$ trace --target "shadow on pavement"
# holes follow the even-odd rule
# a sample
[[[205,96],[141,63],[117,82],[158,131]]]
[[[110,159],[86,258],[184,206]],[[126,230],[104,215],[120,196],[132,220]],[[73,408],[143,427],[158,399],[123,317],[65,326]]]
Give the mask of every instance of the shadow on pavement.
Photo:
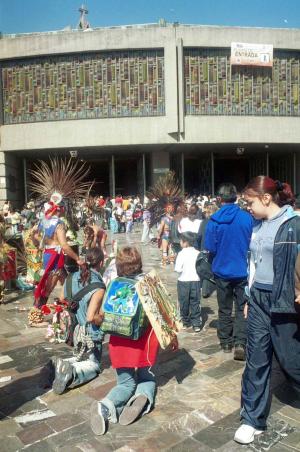
[[[177,383],[181,384],[187,376],[191,374],[196,362],[185,349],[181,349],[175,352],[169,351],[165,351],[160,354],[157,363],[154,367],[155,374],[157,377],[158,386],[163,386],[167,384],[172,378],[176,379]]]
[[[283,404],[291,406],[291,407],[299,409],[300,407],[300,386],[296,387],[291,382],[287,381],[279,387],[274,390],[273,395],[279,401]]]
[[[38,373],[15,380],[0,389],[0,420],[11,415],[16,416],[25,412],[40,408],[39,405],[45,409],[45,405],[41,405],[39,401],[33,400],[37,397],[41,396],[49,390],[47,369],[42,368]]]

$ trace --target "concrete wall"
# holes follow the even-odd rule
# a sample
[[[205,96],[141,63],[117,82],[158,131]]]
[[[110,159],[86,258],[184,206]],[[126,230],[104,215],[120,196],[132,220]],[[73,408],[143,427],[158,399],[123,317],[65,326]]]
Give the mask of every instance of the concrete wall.
[[[75,53],[91,51],[106,50],[152,48],[161,48],[169,45],[174,46],[176,39],[182,39],[185,47],[229,47],[232,41],[268,44],[273,44],[274,48],[299,50],[300,44],[300,29],[288,29],[233,27],[213,26],[188,26],[184,25],[174,26],[170,24],[166,27],[160,26],[139,27],[135,26],[130,27],[104,28],[86,32],[78,31],[72,31],[15,35],[15,37],[3,37],[0,41],[0,59],[5,60],[15,58],[53,54]]]
[[[170,122],[167,117],[143,117],[139,118],[121,118],[101,119],[57,121],[41,123],[30,123],[11,125],[5,125],[0,127],[1,141],[0,149],[4,151],[13,150],[52,149],[58,148],[89,147],[147,144],[172,143],[178,141],[168,134]]]
[[[79,31],[30,34],[0,38],[0,60],[7,60],[19,58],[110,50],[160,48],[164,49],[165,65],[165,101],[166,115],[161,117],[145,117],[74,120],[6,125],[0,126],[0,177],[7,177],[10,171],[18,171],[18,180],[22,180],[21,158],[12,156],[13,151],[20,151],[24,157],[34,151],[41,152],[43,157],[52,150],[67,149],[97,149],[101,154],[101,149],[118,146],[153,145],[160,152],[154,151],[151,160],[152,183],[161,169],[169,166],[169,151],[173,145],[183,145],[198,144],[227,144],[246,145],[247,143],[268,144],[277,143],[299,145],[300,151],[300,117],[185,116],[184,97],[183,47],[229,47],[232,41],[272,44],[275,49],[300,50],[300,29],[274,29],[204,26],[159,26],[151,25],[100,29],[84,32]],[[9,196],[6,178],[0,186],[0,199]],[[17,198],[20,194],[10,193],[10,199]],[[297,154],[297,169],[300,161]]]
[[[229,47],[232,41],[267,43],[273,44],[276,49],[300,49],[300,29],[273,29],[230,27],[186,26],[176,26],[170,25],[163,27],[153,25],[148,27],[125,27],[102,29],[85,32],[60,32],[23,35],[0,39],[0,59],[5,60],[33,56],[89,51],[150,48],[163,48],[165,57],[165,87],[166,115],[162,117],[120,118],[62,121],[5,125],[0,128],[0,151],[11,151],[48,150],[61,148],[94,147],[128,145],[188,143],[242,143],[265,142],[300,143],[300,118],[282,117],[278,118],[272,117],[184,116],[183,66],[183,47]]]
[[[300,118],[296,117],[270,117],[238,116],[185,116],[185,135],[181,138],[181,142],[188,143],[268,143],[300,143]]]
[[[288,143],[295,144],[300,143],[300,118],[294,117],[255,117],[225,116],[186,116],[185,121],[185,128],[184,133],[168,133],[170,121],[165,117],[121,118],[84,120],[53,122],[21,124],[1,126],[0,131],[1,140],[0,151],[14,151],[21,150],[25,152],[35,150],[46,150],[76,148],[94,148],[103,146],[136,145],[153,145],[178,143],[187,144],[197,143],[208,144],[234,143],[238,144],[257,143]]]

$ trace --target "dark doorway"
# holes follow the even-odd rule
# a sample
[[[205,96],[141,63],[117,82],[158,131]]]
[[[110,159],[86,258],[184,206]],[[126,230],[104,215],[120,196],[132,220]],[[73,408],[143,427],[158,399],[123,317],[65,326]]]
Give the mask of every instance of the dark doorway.
[[[137,157],[115,157],[115,189],[116,195],[119,194],[126,196],[134,195],[138,193],[138,175],[137,171],[138,159]]]
[[[212,167],[210,154],[201,154],[199,155],[189,155],[185,156],[184,163],[184,177],[185,189],[186,193],[193,194],[212,194],[212,173],[211,169]]]
[[[198,161],[195,157],[195,159],[190,158],[190,159],[186,158],[184,163],[185,179],[185,189],[186,193],[193,194],[197,194],[200,192],[199,187],[199,166]]]
[[[109,196],[109,162],[107,158],[102,160],[96,160],[94,161],[86,160],[90,167],[90,171],[88,176],[88,180],[95,182],[92,188],[91,193],[94,197],[96,195]]]
[[[249,158],[239,157],[235,158],[215,157],[214,163],[215,185],[216,191],[220,184],[228,182],[233,183],[236,187],[239,192],[245,187],[249,180]]]

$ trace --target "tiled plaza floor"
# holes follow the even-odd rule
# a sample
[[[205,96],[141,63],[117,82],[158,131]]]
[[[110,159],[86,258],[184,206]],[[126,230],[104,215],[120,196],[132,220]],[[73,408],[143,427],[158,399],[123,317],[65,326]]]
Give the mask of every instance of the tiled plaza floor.
[[[89,425],[89,411],[91,402],[95,399],[101,399],[115,383],[114,371],[110,368],[106,345],[104,349],[103,373],[90,383],[69,391],[61,396],[55,395],[47,386],[47,370],[44,366],[52,355],[69,356],[71,351],[66,345],[51,344],[45,340],[45,329],[34,329],[27,326],[27,311],[32,303],[32,294],[24,296],[16,292],[8,295],[6,304],[0,307],[0,452],[21,450],[34,451],[102,451],[134,452],[179,451],[221,451],[300,451],[300,404],[275,363],[272,378],[274,388],[268,432],[262,435],[250,447],[237,445],[232,439],[239,422],[240,386],[243,363],[233,361],[232,355],[222,353],[219,349],[216,333],[217,317],[217,307],[215,295],[202,301],[203,315],[206,325],[200,334],[187,331],[179,334],[180,350],[176,352],[161,352],[155,373],[158,378],[158,390],[155,409],[148,415],[130,426],[110,425],[108,433],[101,437],[94,436]],[[134,233],[126,240],[135,244],[141,249],[145,270],[155,267],[176,301],[176,276],[171,267],[161,270],[159,251],[151,245],[143,246],[138,245],[139,234]],[[120,244],[125,243],[126,237],[121,235]]]

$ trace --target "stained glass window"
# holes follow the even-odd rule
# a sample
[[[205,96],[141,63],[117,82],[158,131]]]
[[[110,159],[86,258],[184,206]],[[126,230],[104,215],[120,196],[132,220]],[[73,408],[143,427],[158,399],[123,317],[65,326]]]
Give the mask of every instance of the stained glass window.
[[[288,51],[274,51],[274,60],[272,68],[265,68],[245,66],[230,66],[230,49],[219,49],[185,48],[184,53],[185,99],[186,115],[229,115],[300,116],[300,52]]]
[[[156,116],[165,115],[164,73],[164,59],[163,50],[150,49],[146,50],[119,51],[63,56],[51,56],[2,63],[2,80],[4,119],[5,124],[42,121],[77,119],[123,117],[130,116]]]

